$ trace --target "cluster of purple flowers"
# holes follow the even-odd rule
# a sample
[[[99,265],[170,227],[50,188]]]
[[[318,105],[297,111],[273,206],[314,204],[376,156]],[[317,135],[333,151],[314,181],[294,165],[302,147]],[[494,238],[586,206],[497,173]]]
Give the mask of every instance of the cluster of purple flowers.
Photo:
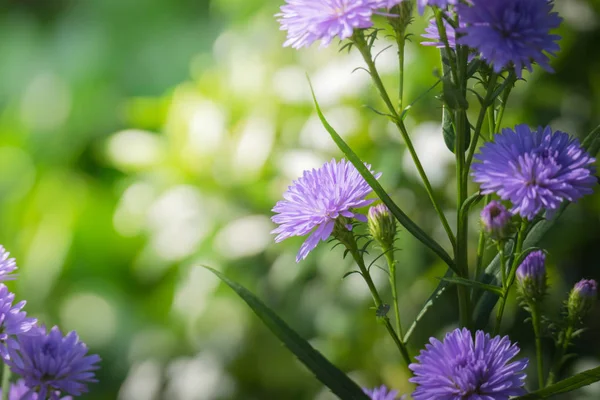
[[[88,349],[79,339],[74,331],[64,337],[58,327],[53,327],[48,333],[44,326],[38,324],[36,319],[29,318],[24,310],[25,301],[14,304],[14,296],[5,285],[0,283],[0,356],[3,362],[8,365],[13,373],[23,378],[11,385],[8,394],[9,400],[27,399],[32,400],[59,399],[61,395],[79,396],[87,391],[87,383],[96,382],[94,371],[98,369],[100,358],[96,355],[88,355]],[[14,280],[16,275],[9,275],[17,269],[15,261],[4,248],[0,245],[0,280]],[[63,397],[63,400],[72,398]]]

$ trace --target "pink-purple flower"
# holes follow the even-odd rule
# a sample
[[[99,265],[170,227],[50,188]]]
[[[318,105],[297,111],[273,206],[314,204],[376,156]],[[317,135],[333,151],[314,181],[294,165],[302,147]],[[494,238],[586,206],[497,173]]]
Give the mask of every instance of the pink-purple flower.
[[[0,284],[0,357],[5,360],[9,358],[9,350],[18,348],[18,344],[16,339],[16,335],[29,334],[36,324],[36,319],[31,318],[27,318],[27,314],[22,310],[26,303],[25,300],[13,305],[15,295],[7,290],[9,289],[4,284]]]
[[[512,204],[512,212],[530,220],[543,210],[554,211],[565,201],[576,201],[585,195],[593,192],[593,188],[597,183],[594,166],[595,160],[580,146],[579,141],[560,131],[553,132],[549,127],[533,130],[526,125],[518,125],[513,129],[504,129],[502,133],[494,136],[494,141],[486,143],[476,157],[480,162],[472,164],[474,181],[480,184],[482,194],[496,194],[504,200],[509,200]]]
[[[11,275],[17,268],[17,266],[14,258],[9,258],[10,253],[6,251],[4,247],[0,244],[0,281],[12,280],[16,279],[16,275]]]
[[[340,217],[355,219],[366,222],[366,217],[355,210],[364,207],[372,203],[375,199],[365,199],[373,190],[350,162],[343,159],[339,162],[332,160],[318,169],[314,169],[304,172],[303,176],[294,182],[283,195],[284,200],[277,202],[272,211],[276,213],[272,218],[273,222],[280,225],[271,232],[277,234],[275,241],[278,242],[294,236],[310,235],[302,245],[296,257],[297,262],[305,258],[317,245],[321,241],[327,240],[332,233],[336,222]],[[377,179],[380,174],[374,175]]]
[[[287,31],[287,39],[283,45],[295,48],[308,46],[320,39],[322,47],[328,46],[336,36],[341,40],[351,37],[355,29],[365,29],[373,26],[372,16],[380,9],[389,8],[403,0],[286,0],[286,4],[281,7],[281,12],[276,15],[281,26],[281,30]]]
[[[510,396],[516,396],[526,393],[523,388],[526,375],[524,371],[528,363],[527,359],[512,361],[520,351],[519,347],[511,342],[507,336],[493,338],[481,331],[477,331],[474,340],[470,331],[465,328],[455,330],[447,334],[442,342],[432,337],[426,347],[416,358],[417,362],[409,365],[415,376],[409,381],[418,385],[412,396],[415,400],[445,399],[450,400],[508,400]]]

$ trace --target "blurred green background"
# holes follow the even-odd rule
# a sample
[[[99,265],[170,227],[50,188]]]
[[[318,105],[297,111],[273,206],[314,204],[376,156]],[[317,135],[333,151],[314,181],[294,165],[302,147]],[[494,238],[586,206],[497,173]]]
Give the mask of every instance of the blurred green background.
[[[330,399],[327,392],[262,325],[243,302],[199,265],[211,265],[251,289],[330,359],[366,387],[383,383],[407,393],[411,388],[392,343],[373,319],[368,290],[357,277],[340,278],[353,267],[325,243],[298,265],[293,260],[301,239],[273,244],[270,209],[300,172],[341,155],[315,117],[305,74],[309,73],[326,116],[360,155],[385,175],[380,180],[402,208],[445,246],[444,235],[395,129],[364,105],[380,106],[366,74],[353,69],[362,65],[357,54],[338,53],[337,48],[282,49],[284,36],[274,18],[280,1],[236,0],[1,0],[0,21],[0,242],[17,258],[21,277],[10,287],[28,303],[27,310],[45,323],[76,331],[103,360],[98,383],[85,399],[200,399]],[[555,75],[537,70],[514,90],[504,124],[548,124],[582,137],[600,122],[600,1],[562,0],[556,5],[564,18],[562,50],[554,61]],[[600,278],[597,253],[600,239],[600,194],[572,206],[546,239],[552,286],[547,308],[549,316],[557,316],[568,288],[581,277]],[[449,218],[453,221],[452,157],[440,139],[440,105],[433,91],[413,106],[406,123]],[[403,231],[399,243],[400,299],[405,325],[412,320],[444,271],[444,265]],[[417,17],[407,55],[406,99],[411,102],[435,82],[433,71],[440,63],[436,50],[418,45],[425,20]],[[414,353],[428,338],[453,328],[455,313],[453,298],[438,305],[421,323],[411,344]],[[600,353],[600,313],[597,309],[576,349],[583,356],[567,365],[566,373],[598,365]],[[513,299],[502,330],[521,343],[524,355],[532,355],[532,333]],[[395,84],[396,54],[390,48],[377,61],[390,87]],[[574,399],[600,399],[599,385],[562,397]],[[375,278],[388,298],[386,276],[375,272]],[[474,214],[472,233],[478,228]]]

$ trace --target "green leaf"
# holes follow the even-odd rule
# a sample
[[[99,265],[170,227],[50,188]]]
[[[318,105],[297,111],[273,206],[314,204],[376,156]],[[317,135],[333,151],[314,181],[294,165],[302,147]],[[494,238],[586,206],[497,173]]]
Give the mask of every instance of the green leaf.
[[[316,110],[322,124],[340,149],[354,166],[399,222],[407,231],[437,254],[449,267],[455,268],[454,261],[443,248],[406,215],[394,202],[365,165],[360,159],[328,122],[325,118],[321,110],[309,80],[311,90]]]
[[[600,124],[586,136],[582,143],[583,148],[587,150],[592,156],[596,155],[600,149]]]
[[[315,374],[315,376],[335,394],[342,399],[369,400],[368,396],[363,392],[361,388],[346,375],[332,364],[319,352],[312,347],[306,340],[301,337],[282,320],[268,307],[252,293],[240,285],[232,281],[219,272],[209,267],[203,266],[213,273],[237,293],[250,307],[263,322],[304,365]]]
[[[439,279],[447,281],[447,282],[461,285],[484,290],[492,293],[498,296],[501,296],[503,292],[501,287],[495,285],[491,285],[480,282],[462,278],[458,277],[444,277]]]
[[[455,273],[449,268],[439,284],[434,291],[427,300],[420,311],[415,319],[405,334],[404,339],[405,343],[408,343],[410,338],[414,332],[419,322],[420,322],[427,312],[434,304],[446,291],[450,284],[445,278],[451,278]]]
[[[446,145],[449,150],[454,154],[455,142],[455,132],[451,117],[450,111],[447,106],[443,106],[442,124],[442,128],[443,138]]]
[[[544,388],[523,396],[518,397],[514,400],[523,400],[546,399],[554,396],[558,394],[569,392],[578,389],[596,382],[600,381],[600,366],[592,369],[588,370]]]

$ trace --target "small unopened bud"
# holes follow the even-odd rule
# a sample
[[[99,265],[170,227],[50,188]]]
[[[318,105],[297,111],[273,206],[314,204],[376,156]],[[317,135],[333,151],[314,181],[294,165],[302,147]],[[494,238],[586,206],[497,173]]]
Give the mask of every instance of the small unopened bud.
[[[583,279],[575,284],[574,288],[571,290],[567,304],[569,318],[572,320],[582,319],[587,314],[594,304],[597,298],[597,282],[594,280],[589,280]]]
[[[481,220],[484,232],[488,234],[493,240],[502,240],[507,238],[511,235],[512,225],[511,223],[513,215],[499,202],[494,200],[483,208],[481,215]]]
[[[371,235],[380,245],[384,249],[392,248],[397,230],[396,220],[387,207],[383,203],[370,208],[368,214],[368,227]]]
[[[534,251],[529,253],[517,269],[516,274],[518,285],[519,294],[526,303],[539,303],[543,298],[546,293],[547,287],[547,277],[545,265],[545,254],[541,251]]]

